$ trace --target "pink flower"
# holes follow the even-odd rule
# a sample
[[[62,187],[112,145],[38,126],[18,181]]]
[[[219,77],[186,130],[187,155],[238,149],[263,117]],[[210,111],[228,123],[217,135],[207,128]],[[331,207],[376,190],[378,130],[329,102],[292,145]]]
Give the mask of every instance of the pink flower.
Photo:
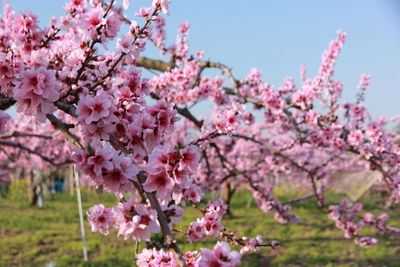
[[[39,119],[43,121],[45,119],[44,115],[54,112],[56,109],[52,103],[59,99],[60,95],[59,90],[59,86],[56,80],[54,71],[41,67],[37,69],[25,71],[21,73],[21,83],[14,90],[14,97],[17,101],[17,112],[23,112],[27,115],[37,115]]]
[[[120,192],[120,187],[125,184],[128,184],[129,182],[123,173],[121,169],[115,168],[111,170],[106,172],[103,178],[104,185],[106,189],[110,190],[113,192]]]
[[[106,170],[110,171],[113,169],[113,165],[111,161],[115,154],[115,151],[114,151],[109,143],[105,143],[103,148],[96,148],[94,155],[90,156],[87,161],[88,165],[92,165],[94,169],[94,171],[97,176],[101,176],[102,175],[102,171],[103,167]]]
[[[196,203],[200,201],[202,196],[200,188],[196,186],[192,185],[188,190],[186,190],[184,194],[187,199],[192,202]]]
[[[128,9],[129,5],[129,0],[123,0],[123,7],[125,10]]]
[[[190,267],[198,267],[200,263],[201,258],[199,253],[196,251],[188,251],[184,253],[184,258],[187,266]]]
[[[160,267],[179,267],[181,266],[178,262],[174,253],[170,251],[166,252],[165,252],[161,249],[158,253],[154,255],[154,258],[151,266]]]
[[[125,177],[130,180],[136,180],[135,176],[139,173],[140,169],[134,162],[135,161],[131,158],[133,157],[125,156],[120,156],[116,158],[114,158],[114,164],[116,168],[120,169]]]
[[[173,187],[173,179],[169,178],[165,171],[160,171],[160,172],[153,174],[149,174],[143,186],[144,190],[148,192],[152,192],[156,191],[160,196],[164,197],[168,195],[169,192],[170,194]]]
[[[361,131],[359,130],[354,130],[356,131],[352,131],[348,136],[348,140],[349,144],[353,146],[357,146],[362,143],[363,139],[363,135]]]
[[[221,223],[221,218],[215,213],[206,213],[204,217],[202,219],[203,224],[206,230],[206,234],[210,236],[217,236],[223,229],[223,227]]]
[[[243,254],[250,251],[256,251],[260,250],[260,245],[263,245],[264,243],[263,239],[262,239],[261,235],[257,235],[256,238],[252,238],[247,242],[245,247],[243,247],[240,251],[241,254]]]
[[[162,170],[166,170],[169,166],[170,160],[171,159],[170,155],[172,152],[172,148],[171,148],[167,146],[161,146],[154,149],[153,150],[149,156],[149,158],[148,163],[146,167],[146,171],[149,173],[154,173],[152,174],[158,173]]]
[[[181,266],[178,261],[175,254],[174,253],[170,251],[166,252],[162,249],[160,250],[156,250],[156,248],[151,249],[153,250],[147,249],[143,249],[142,253],[141,253],[136,256],[137,262],[136,261],[137,266],[144,267],[177,267]]]
[[[174,167],[172,171],[172,176],[177,186],[178,184],[180,188],[184,188],[185,189],[190,187],[192,183],[192,180],[189,173],[188,169],[184,169],[180,170],[178,167]]]
[[[109,39],[114,39],[118,34],[121,23],[121,21],[118,14],[114,12],[110,12],[106,18],[104,29],[105,29],[105,36]]]
[[[114,156],[112,159],[114,167],[110,170],[106,171],[104,175],[103,180],[105,187],[113,192],[124,192],[121,190],[129,188],[132,184],[128,180],[136,180],[135,176],[139,173],[139,168],[133,161],[130,157],[118,156]]]
[[[86,124],[89,124],[93,122],[109,116],[110,114],[110,109],[112,104],[107,93],[101,90],[96,93],[96,96],[92,97],[88,95],[85,95],[80,98],[77,109],[78,120],[82,121]]]
[[[123,35],[118,39],[117,43],[117,47],[121,52],[125,53],[129,53],[134,47],[133,43],[133,39],[131,35]]]
[[[6,113],[5,112],[0,110],[0,134],[3,134],[7,132],[7,127],[6,127],[10,119],[10,116]]]
[[[136,260],[136,265],[142,267],[151,267],[151,265],[150,265],[155,257],[154,258],[154,253],[156,253],[156,249],[154,247],[151,251],[151,249],[144,248],[141,253],[137,254],[136,256],[137,262]]]
[[[353,206],[352,211],[352,212],[356,213],[362,210],[363,206],[361,203],[357,203]]]
[[[204,226],[202,221],[199,218],[196,222],[192,222],[189,227],[188,236],[188,237],[189,242],[199,241],[200,240],[204,240],[204,239],[206,235],[206,230]]]
[[[149,90],[148,84],[148,80],[146,79],[141,79],[141,71],[135,68],[131,68],[127,71],[126,76],[126,78],[127,86],[132,93],[137,97],[147,94]]]
[[[87,29],[89,33],[89,35],[92,39],[96,39],[98,34],[97,32],[97,28],[101,25],[105,25],[106,21],[103,17],[103,12],[101,6],[92,9],[83,22],[82,28]]]
[[[171,1],[172,0],[153,0],[152,6],[154,7],[152,8],[160,8],[163,13],[167,15],[169,14],[168,7],[168,6]]]
[[[100,204],[94,206],[89,209],[88,218],[89,221],[91,226],[91,231],[94,232],[99,232],[103,234],[104,235],[108,235],[109,231],[107,230],[114,225],[112,215],[113,217],[112,209],[110,208],[105,208],[104,205]]]
[[[389,219],[389,215],[385,213],[381,214],[381,215],[377,217],[377,223],[382,224],[386,223]]]
[[[372,223],[374,219],[374,218],[373,214],[369,213],[365,213],[363,217],[364,222],[368,223]]]
[[[214,246],[213,250],[201,249],[201,258],[199,266],[210,267],[216,266],[227,267],[234,267],[239,263],[241,258],[240,254],[236,251],[231,251],[228,243],[224,242],[219,242]]]
[[[118,235],[123,235],[125,239],[131,238],[138,241],[143,240],[149,240],[151,233],[157,233],[161,230],[157,220],[157,214],[155,210],[148,206],[141,204],[135,205],[130,198],[128,202],[119,207],[115,209],[118,232]]]
[[[189,146],[179,151],[180,156],[179,167],[180,171],[186,167],[191,171],[193,172],[197,169],[198,163],[200,159],[200,155],[197,147],[192,145]]]
[[[148,106],[145,111],[150,115],[155,118],[158,123],[157,124],[157,128],[162,132],[168,132],[172,130],[174,125],[174,124],[178,119],[176,116],[176,112],[171,105],[166,103],[162,101],[158,101],[153,107]]]
[[[202,59],[204,56],[204,51],[200,50],[195,52],[195,56],[200,59]]]
[[[217,201],[211,202],[209,201],[206,208],[206,212],[209,213],[214,213],[218,214],[218,217],[221,218],[226,213],[227,209],[228,206],[226,205],[222,199],[218,199]]]
[[[357,244],[364,247],[367,246],[372,246],[377,244],[378,242],[379,241],[375,238],[371,237],[359,237],[355,239],[356,244]]]
[[[139,10],[139,12],[135,13],[135,16],[139,17],[143,17],[144,18],[150,16],[151,12],[152,12],[152,8],[150,7],[145,8],[141,7]],[[131,30],[132,33],[135,32],[136,32],[136,30],[140,28],[136,27],[137,23],[135,20],[135,25],[131,25],[131,29],[132,29],[133,27],[134,31]]]
[[[238,127],[240,123],[239,116],[238,112],[236,112],[232,110],[223,110],[218,116],[217,120],[215,121],[215,125],[218,132],[221,133],[230,133],[238,128]]]
[[[361,117],[361,118],[366,115],[366,107],[362,105],[354,105],[351,110],[354,117]]]
[[[361,91],[365,91],[370,84],[371,77],[370,76],[370,75],[364,73],[364,74],[361,75],[360,82],[358,86],[359,90]]]

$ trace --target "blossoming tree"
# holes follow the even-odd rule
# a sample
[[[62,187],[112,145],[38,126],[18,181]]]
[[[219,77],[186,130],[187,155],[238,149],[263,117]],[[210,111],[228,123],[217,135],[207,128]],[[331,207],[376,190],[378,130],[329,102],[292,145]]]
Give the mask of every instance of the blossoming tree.
[[[20,115],[11,122],[7,113],[0,111],[0,137],[1,159],[8,160],[10,148],[17,153],[33,154],[41,163],[60,164],[72,159],[80,173],[87,177],[96,188],[100,186],[116,195],[116,206],[110,208],[100,204],[89,209],[88,216],[92,231],[107,235],[112,227],[127,240],[146,241],[147,247],[137,257],[138,266],[236,266],[242,254],[265,247],[278,248],[277,241],[263,241],[269,237],[240,237],[222,225],[222,218],[229,208],[221,199],[205,204],[201,202],[204,193],[227,187],[231,194],[242,184],[251,190],[258,207],[265,212],[273,212],[278,223],[293,223],[301,219],[291,212],[290,203],[281,203],[273,194],[273,186],[265,177],[282,177],[309,187],[310,194],[291,200],[296,203],[312,197],[344,233],[345,237],[352,238],[362,247],[378,243],[377,234],[385,232],[399,234],[400,230],[387,225],[388,217],[385,213],[377,217],[369,213],[359,215],[363,207],[359,202],[351,207],[346,199],[336,206],[325,207],[324,196],[332,174],[338,171],[379,171],[390,194],[389,202],[400,202],[400,150],[398,136],[384,129],[386,119],[371,120],[363,103],[364,93],[370,82],[369,75],[362,74],[356,103],[339,103],[344,84],[334,79],[333,67],[346,38],[342,31],[323,54],[320,69],[315,77],[309,78],[303,65],[301,69],[301,84],[296,87],[293,78],[287,78],[277,89],[262,79],[260,71],[254,69],[243,79],[235,78],[230,68],[220,63],[203,60],[204,52],[190,53],[188,43],[189,23],[179,26],[176,44],[165,44],[165,20],[170,0],[153,0],[150,7],[142,7],[136,15],[143,23],[131,19],[124,12],[130,1],[72,0],[65,5],[66,15],[52,20],[48,27],[40,29],[37,17],[28,12],[16,14],[9,5],[5,5],[4,14],[0,21],[0,109],[4,110],[15,104]],[[188,242],[202,241],[210,235],[221,240],[211,249],[204,248],[199,251],[181,251],[175,235],[183,236]],[[199,218],[186,229],[178,229],[176,225],[184,215],[182,208],[185,204],[199,211]],[[215,107],[210,118],[197,118],[190,108],[202,101],[210,101]],[[146,45],[154,44],[168,60],[164,61],[143,57]],[[369,236],[360,235],[360,230],[364,225],[376,228],[376,234]],[[210,68],[219,69],[223,76],[209,77],[204,71]],[[150,78],[143,78],[142,69],[151,70],[155,75]],[[162,233],[162,243],[152,238],[152,233]],[[232,251],[228,244],[241,246],[240,252]],[[129,24],[129,32],[119,31],[123,24]],[[29,142],[35,137],[36,146]],[[55,136],[51,132],[63,133]]]

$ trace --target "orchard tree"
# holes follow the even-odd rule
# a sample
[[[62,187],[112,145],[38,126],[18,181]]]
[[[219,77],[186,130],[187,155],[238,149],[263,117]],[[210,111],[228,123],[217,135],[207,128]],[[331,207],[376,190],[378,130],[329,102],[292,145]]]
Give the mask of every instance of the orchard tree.
[[[66,141],[63,134],[54,128],[49,120],[42,123],[38,121],[35,117],[22,114],[18,114],[16,118],[7,124],[7,132],[0,135],[0,160],[1,164],[5,170],[11,170],[16,174],[25,178],[27,187],[28,200],[32,205],[36,204],[38,197],[38,189],[42,190],[42,185],[48,180],[49,176],[44,174],[50,171],[59,169],[66,166],[72,162],[71,155],[73,151],[71,146]],[[64,121],[68,119],[63,117]],[[6,117],[3,112],[3,117]]]
[[[175,44],[167,46],[164,15],[168,15],[169,0],[153,0],[150,6],[140,8],[133,20],[123,13],[130,1],[72,0],[65,5],[66,14],[58,19],[53,19],[47,28],[39,28],[37,17],[28,12],[16,14],[9,5],[4,5],[4,14],[0,21],[0,109],[4,110],[15,104],[19,116],[12,121],[5,112],[0,111],[0,146],[3,160],[7,161],[14,153],[24,153],[17,163],[30,168],[24,157],[30,154],[42,163],[59,164],[72,159],[80,173],[93,184],[115,194],[118,203],[113,208],[99,204],[89,209],[88,218],[92,231],[107,235],[110,228],[116,228],[119,236],[138,241],[146,241],[147,247],[136,256],[138,266],[236,266],[240,261],[241,255],[265,247],[276,248],[280,245],[267,237],[242,237],[222,225],[222,218],[229,209],[222,199],[206,203],[201,201],[205,192],[220,191],[226,187],[230,196],[240,185],[250,189],[259,208],[265,212],[273,212],[277,223],[296,223],[300,218],[291,212],[291,203],[313,198],[344,233],[361,246],[377,245],[379,233],[399,234],[400,230],[387,225],[388,215],[361,214],[362,204],[351,205],[344,199],[337,205],[326,207],[324,195],[331,185],[331,176],[339,171],[377,171],[381,173],[381,181],[390,193],[389,201],[395,204],[400,201],[400,157],[399,136],[384,129],[387,119],[372,120],[362,101],[371,77],[362,74],[355,103],[340,103],[343,84],[334,79],[334,65],[347,36],[341,30],[323,54],[320,69],[315,77],[307,77],[305,65],[301,67],[301,83],[296,86],[292,78],[288,78],[277,88],[263,80],[259,70],[253,68],[245,78],[236,78],[229,67],[217,62],[204,60],[204,51],[190,52],[188,42],[189,24],[185,22],[179,28]],[[284,177],[287,182],[305,185],[311,193],[282,204],[273,194],[274,184],[266,177]],[[188,242],[197,242],[212,236],[220,239],[212,249],[203,248],[199,251],[181,251],[175,235]],[[179,229],[176,225],[184,215],[183,206],[196,209],[200,216],[185,229]],[[214,107],[211,117],[199,119],[190,109],[202,101],[209,101]],[[151,59],[142,55],[149,44],[157,47],[166,60]],[[359,233],[363,226],[375,228],[375,234],[365,236]],[[221,70],[221,76],[209,76],[204,73],[208,69]],[[144,68],[155,74],[150,79],[141,75]],[[130,25],[127,33],[119,30],[124,24]],[[240,252],[231,250],[230,244],[241,247]],[[161,233],[162,241],[153,237],[155,233]],[[40,144],[32,147],[32,137]]]

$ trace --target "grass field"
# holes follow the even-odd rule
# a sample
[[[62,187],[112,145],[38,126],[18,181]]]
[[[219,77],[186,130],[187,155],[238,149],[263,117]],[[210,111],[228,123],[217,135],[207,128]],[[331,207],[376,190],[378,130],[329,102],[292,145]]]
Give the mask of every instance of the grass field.
[[[82,245],[80,235],[77,204],[75,197],[65,194],[54,195],[53,200],[47,200],[43,208],[31,207],[23,200],[17,201],[0,198],[0,266],[43,266],[47,263],[54,262],[58,266],[133,266],[135,245],[133,241],[117,237],[114,230],[107,236],[95,233],[91,233],[87,224],[87,233],[89,256],[90,262],[82,264]],[[243,190],[236,195],[232,204],[235,217],[230,219],[226,218],[224,225],[229,229],[235,229],[241,234],[251,237],[261,233],[267,239],[276,239],[281,243],[282,247],[274,252],[267,248],[257,253],[249,254],[240,266],[396,266],[400,266],[400,237],[381,236],[378,246],[367,248],[362,248],[355,245],[353,241],[343,238],[342,232],[335,228],[333,221],[328,220],[325,212],[316,206],[312,200],[307,201],[301,204],[295,204],[293,212],[301,217],[301,222],[296,224],[284,225],[276,223],[271,214],[265,214],[258,210],[247,191]],[[109,207],[115,204],[115,199],[112,195],[83,192],[84,211],[94,204],[102,203]],[[195,250],[202,246],[211,247],[215,244],[215,240],[208,238],[205,242],[192,244],[184,243],[183,250]],[[185,209],[186,215],[185,220],[180,223],[179,227],[183,229],[193,220],[200,215],[192,209]],[[391,216],[390,225],[400,227],[400,216],[398,210],[387,211]],[[380,209],[372,200],[368,200],[365,209],[375,214],[379,214]],[[329,201],[338,201],[341,197],[337,195],[329,195]],[[182,239],[182,235],[177,238]]]

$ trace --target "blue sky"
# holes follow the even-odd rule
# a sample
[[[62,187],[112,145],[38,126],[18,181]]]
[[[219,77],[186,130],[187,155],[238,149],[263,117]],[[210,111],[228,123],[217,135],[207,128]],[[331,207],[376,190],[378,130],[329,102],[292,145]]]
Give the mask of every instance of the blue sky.
[[[367,93],[366,103],[373,117],[383,115],[390,117],[400,112],[400,1],[392,0],[339,0],[331,1],[309,0],[304,1],[292,0],[282,0],[278,1],[258,0],[243,1],[235,0],[173,0],[170,10],[171,15],[167,17],[168,38],[173,43],[178,25],[184,21],[189,21],[191,25],[190,37],[191,51],[204,50],[207,59],[221,62],[232,67],[235,75],[240,78],[244,76],[254,67],[261,69],[264,79],[278,87],[286,76],[298,78],[300,64],[307,64],[309,76],[313,75],[317,72],[322,53],[335,36],[338,29],[346,31],[348,35],[347,42],[337,64],[335,77],[345,83],[344,101],[353,101],[360,75],[365,72],[372,76],[372,83]],[[41,24],[45,25],[51,17],[64,14],[63,7],[65,0],[8,0],[17,11],[30,10],[40,17]],[[138,7],[149,5],[152,0],[131,0],[131,6],[128,11],[133,14]],[[157,56],[155,50],[150,49],[144,55]]]

